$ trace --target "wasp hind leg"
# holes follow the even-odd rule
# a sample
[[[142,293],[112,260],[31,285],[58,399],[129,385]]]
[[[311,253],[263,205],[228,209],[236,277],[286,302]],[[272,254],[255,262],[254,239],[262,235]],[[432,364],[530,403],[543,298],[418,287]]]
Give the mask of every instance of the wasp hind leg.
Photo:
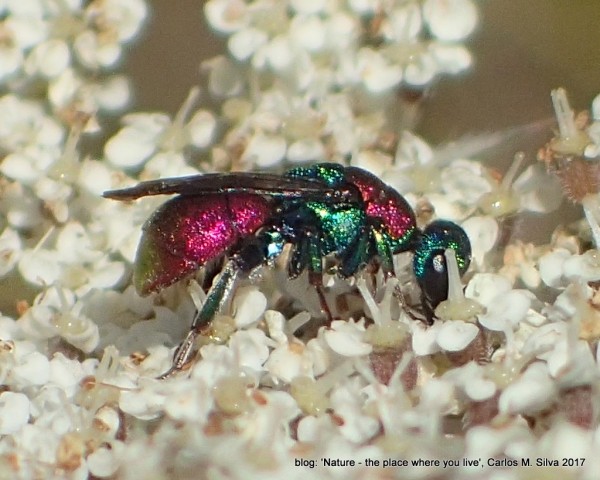
[[[240,270],[235,258],[228,260],[220,274],[218,279],[209,290],[205,302],[197,312],[193,320],[189,331],[186,337],[179,345],[175,351],[170,369],[159,377],[159,379],[164,379],[185,368],[196,355],[196,339],[204,327],[210,323],[230,295],[233,289]]]

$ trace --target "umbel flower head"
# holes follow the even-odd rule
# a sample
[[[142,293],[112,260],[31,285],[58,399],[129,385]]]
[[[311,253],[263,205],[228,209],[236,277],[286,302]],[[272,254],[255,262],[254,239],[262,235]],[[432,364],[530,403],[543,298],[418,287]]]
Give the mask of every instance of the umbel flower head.
[[[482,465],[473,469],[459,463],[461,458],[559,458],[570,450],[587,461],[575,473],[592,480],[600,467],[594,452],[598,426],[598,258],[579,232],[558,229],[545,246],[516,241],[505,249],[500,239],[506,218],[523,211],[546,213],[554,207],[551,179],[538,169],[515,163],[500,181],[475,159],[477,148],[435,149],[409,131],[398,132],[386,112],[401,88],[421,89],[440,74],[464,72],[472,58],[462,43],[477,25],[477,13],[471,0],[256,0],[210,0],[203,6],[209,25],[227,41],[227,53],[201,63],[206,88],[193,87],[178,113],[127,111],[116,131],[106,130],[105,117],[128,108],[130,88],[120,69],[128,46],[144,25],[150,6],[142,0],[30,0],[0,2],[0,275],[2,279],[0,329],[0,478],[197,478],[200,472],[210,478],[304,478],[309,464],[320,478],[338,478],[342,467],[327,467],[320,459],[456,459],[454,468],[385,469],[343,466],[346,478],[408,475],[447,478],[488,477],[517,478],[521,472]],[[183,282],[141,299],[131,285],[131,271],[142,226],[162,199],[120,203],[100,198],[104,191],[163,176],[271,168],[318,161],[335,161],[367,168],[401,193],[415,210],[420,227],[439,217],[461,222],[470,237],[476,259],[464,280],[455,275],[452,249],[443,256],[451,271],[449,295],[430,326],[419,320],[414,306],[419,304],[409,252],[396,256],[395,280],[368,269],[358,278],[340,279],[327,268],[322,289],[337,318],[327,327],[320,324],[319,299],[303,277],[290,281],[286,272],[274,266],[240,287],[198,340],[199,356],[182,375],[156,380],[171,364],[174,346],[184,337],[195,310],[206,298],[196,282]],[[577,158],[589,169],[598,156],[598,99],[593,103],[592,119],[580,124],[557,93],[560,133],[543,158],[564,184],[578,172],[569,162]],[[83,139],[94,132],[101,147],[90,153]],[[197,279],[206,285],[213,279],[209,267]],[[207,107],[209,95],[219,108]]]

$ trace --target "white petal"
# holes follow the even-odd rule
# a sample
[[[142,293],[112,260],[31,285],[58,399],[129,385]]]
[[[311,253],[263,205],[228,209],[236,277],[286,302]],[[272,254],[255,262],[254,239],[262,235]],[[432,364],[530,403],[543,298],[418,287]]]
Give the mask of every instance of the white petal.
[[[32,284],[40,286],[53,285],[58,279],[62,270],[59,263],[60,259],[55,251],[41,249],[37,250],[25,250],[19,262],[18,267],[19,271],[25,280]]]
[[[173,419],[184,422],[189,421],[195,422],[204,421],[208,415],[213,404],[212,394],[202,382],[195,383],[190,382],[178,389],[168,397],[165,403],[165,412]]]
[[[547,285],[551,287],[557,288],[563,285],[563,271],[564,263],[571,257],[571,253],[565,249],[560,248],[543,255],[539,260],[539,270],[542,281]]]
[[[474,29],[477,23],[477,11],[473,3],[469,0],[427,0],[423,6],[423,12],[425,19],[428,24],[430,32],[436,37],[441,40],[449,41],[460,40],[469,35]]]
[[[539,412],[554,403],[557,392],[558,391],[553,379],[550,378],[544,364],[538,362],[531,365],[520,378],[505,388],[499,399],[499,409],[501,413],[514,414],[523,414]]]
[[[255,329],[249,330],[241,330],[236,332],[231,336],[230,343],[230,348],[235,354],[240,366],[248,367],[256,371],[264,370],[262,366],[269,356],[269,351],[268,344],[270,344],[270,339],[261,330]]]
[[[76,317],[70,314],[62,314],[57,322],[58,331],[65,341],[86,353],[92,352],[99,345],[99,333],[98,326],[90,319],[84,316],[80,315]]]
[[[497,389],[496,385],[493,381],[486,379],[478,378],[474,378],[464,384],[465,393],[474,401],[482,401],[492,397],[495,393]]]
[[[212,143],[216,129],[216,120],[214,115],[209,111],[205,110],[197,111],[186,126],[191,138],[191,143],[198,148],[206,148]]]
[[[21,50],[10,45],[0,46],[0,80],[3,80],[16,72],[21,66],[23,62],[23,57]]]
[[[104,447],[100,447],[96,450],[87,456],[87,463],[90,473],[95,476],[100,478],[113,476],[120,464],[120,458],[124,448],[117,448],[120,444],[120,442],[113,441],[111,444],[111,448]]]
[[[143,0],[104,0],[101,5],[103,9],[101,14],[107,24],[117,31],[117,38],[119,42],[125,43],[134,39],[141,29],[148,14],[148,4]]]
[[[433,56],[430,52],[424,52],[421,54],[415,56],[409,64],[405,67],[404,74],[404,81],[409,84],[417,86],[421,86],[425,85],[431,81],[435,75],[439,73],[439,67]]]
[[[563,264],[563,275],[571,281],[574,281],[580,279],[586,282],[591,282],[600,280],[600,252],[595,249],[587,251],[581,255],[574,255],[566,259]]]
[[[67,68],[59,75],[55,77],[49,85],[47,94],[50,101],[53,106],[61,107],[65,107],[71,103],[79,91],[83,83],[81,79],[72,68]]]
[[[247,287],[238,289],[232,303],[232,310],[234,313],[235,323],[238,328],[243,328],[258,321],[262,317],[267,305],[267,300],[264,294],[259,291],[254,287]]]
[[[440,329],[442,328],[443,322],[437,322],[433,325],[429,327],[416,322],[412,324],[412,348],[416,356],[423,356],[432,354],[440,351],[440,347],[437,341],[437,339]]]
[[[600,120],[600,94],[599,93],[594,99],[592,103],[592,115],[595,120]]]
[[[349,0],[348,3],[349,6],[353,11],[362,15],[363,14],[374,12],[380,7],[380,2],[377,0]]]
[[[319,161],[324,158],[325,153],[323,145],[320,140],[314,139],[303,139],[295,142],[290,145],[287,152],[287,159],[291,162],[298,163]]]
[[[520,322],[524,320],[531,305],[531,300],[525,291],[512,290],[497,296],[488,304],[486,312],[478,316],[478,322],[487,329],[497,331],[502,331],[508,326],[515,328]]]
[[[301,16],[296,16],[292,21],[290,27],[290,37],[295,44],[310,52],[317,52],[323,48],[325,41],[325,30],[323,22],[319,17],[311,15],[307,17]]]
[[[358,19],[347,12],[341,11],[337,11],[330,16],[326,24],[326,29],[327,37],[326,39],[327,47],[336,51],[342,52],[342,57],[339,62],[342,63],[344,59],[349,57],[344,50],[354,45],[354,42],[360,30],[358,23]],[[337,69],[341,72],[341,66]]]
[[[421,404],[423,408],[428,409],[433,412],[437,411],[446,410],[453,403],[454,397],[454,386],[445,379],[431,378],[423,386],[421,392]]]
[[[123,75],[113,75],[96,84],[91,84],[91,93],[99,108],[103,110],[116,111],[124,109],[129,103],[131,99],[131,89],[129,79]]]
[[[338,321],[332,323],[332,330],[326,330],[324,333],[324,338],[328,346],[335,352],[341,355],[350,357],[355,356],[362,356],[372,352],[372,346],[364,341],[364,326],[362,329],[357,325],[353,323],[349,323]]]
[[[253,163],[262,168],[272,167],[282,161],[286,151],[286,143],[284,139],[279,136],[256,133],[250,140],[242,156],[242,160]]]
[[[213,28],[220,32],[227,33],[231,33],[241,29],[247,23],[248,19],[247,7],[245,2],[241,0],[209,0],[204,6],[204,12],[209,23]]]
[[[119,398],[119,406],[124,412],[142,420],[151,420],[163,415],[163,411],[165,400],[165,395],[154,391],[146,385],[146,388],[142,388],[123,391]]]
[[[267,34],[261,30],[251,27],[240,30],[232,35],[228,41],[228,48],[234,58],[240,61],[244,61],[251,57],[258,49],[266,44],[268,40]]]
[[[33,352],[21,359],[19,364],[15,366],[11,372],[11,377],[14,383],[21,385],[42,385],[48,382],[50,375],[50,365],[46,356],[38,352]]]
[[[437,43],[430,46],[430,51],[438,67],[439,71],[454,74],[461,72],[471,66],[472,62],[472,57],[468,49],[461,45],[449,45]]]
[[[436,339],[437,343],[443,350],[451,352],[456,352],[464,350],[477,336],[479,333],[479,328],[472,323],[457,320],[455,321],[444,321],[438,332]]]
[[[369,48],[362,48],[358,53],[357,61],[360,74],[366,88],[373,93],[380,93],[389,90],[399,84],[402,79],[402,70],[399,65],[390,64],[379,52]]]
[[[17,232],[9,227],[6,227],[0,236],[0,278],[8,274],[12,270],[19,259],[21,254],[21,241]]]
[[[19,152],[7,155],[3,160],[0,166],[0,171],[6,176],[27,185],[30,185],[36,181],[43,173],[38,169],[33,167],[33,158],[25,152]]]
[[[53,39],[42,43],[32,50],[27,59],[26,66],[27,71],[31,74],[38,73],[47,78],[53,78],[59,75],[70,66],[71,59],[69,49],[66,43],[61,40]]]
[[[118,261],[114,261],[110,262],[104,262],[95,265],[90,277],[88,285],[86,285],[86,290],[92,288],[104,289],[105,288],[113,288],[123,279],[127,270],[126,269],[124,262]]]
[[[120,133],[110,139],[105,146],[105,153],[107,160],[117,167],[126,168],[132,168],[140,166],[156,151],[156,146],[151,142],[141,142],[139,137],[134,136],[127,131],[122,130]]]
[[[305,372],[303,368],[303,358],[299,351],[299,346],[292,348],[288,345],[283,345],[275,349],[271,354],[265,364],[265,367],[271,375],[287,383],[291,382],[296,377],[302,375],[306,375],[310,372]]]
[[[476,300],[486,307],[493,304],[496,297],[508,292],[512,289],[511,282],[503,276],[489,273],[481,273],[473,276],[473,277],[465,289],[465,296]]]
[[[280,72],[289,68],[292,63],[293,58],[291,52],[293,51],[290,39],[286,36],[281,35],[272,39],[270,43],[265,48],[266,57],[269,65],[276,71]]]
[[[79,172],[77,184],[85,188],[90,193],[93,195],[100,196],[104,191],[109,190],[112,186],[112,179],[113,173],[104,162],[90,160],[88,159],[83,162]]]
[[[471,244],[472,252],[472,256],[479,266],[484,266],[484,257],[486,253],[492,250],[498,238],[499,228],[497,221],[492,216],[476,216],[466,219],[461,225],[463,229],[467,234]]]
[[[25,394],[6,391],[0,394],[0,434],[5,435],[12,434],[20,430],[29,421],[30,407],[30,402]]]
[[[382,24],[381,29],[382,35],[393,43],[407,43],[411,40],[416,38],[422,27],[422,20],[420,8],[417,4],[411,3],[407,3],[409,4],[397,6],[391,10]]]
[[[121,56],[122,50],[120,45],[115,41],[109,42],[103,39],[98,38],[97,34],[89,29],[77,36],[73,44],[73,47],[79,61],[85,66],[91,69],[96,69],[100,67],[110,67],[115,65]]]

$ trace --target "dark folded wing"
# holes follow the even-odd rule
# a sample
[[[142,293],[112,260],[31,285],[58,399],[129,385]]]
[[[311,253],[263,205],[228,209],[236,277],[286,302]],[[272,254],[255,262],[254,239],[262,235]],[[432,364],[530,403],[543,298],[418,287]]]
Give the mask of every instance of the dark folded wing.
[[[216,173],[161,179],[142,182],[134,186],[122,189],[105,191],[103,197],[120,200],[131,200],[146,196],[167,194],[176,194],[188,196],[216,193],[250,193],[285,198],[317,198],[333,194],[337,191],[325,185],[322,180],[311,178],[292,178],[275,174],[263,173],[231,172],[233,173]]]

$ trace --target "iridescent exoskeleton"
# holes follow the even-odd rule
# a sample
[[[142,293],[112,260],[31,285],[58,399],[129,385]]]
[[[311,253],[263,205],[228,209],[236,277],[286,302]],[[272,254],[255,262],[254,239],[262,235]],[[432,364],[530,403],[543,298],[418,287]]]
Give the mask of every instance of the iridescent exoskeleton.
[[[331,254],[336,258],[338,275],[348,278],[370,264],[378,264],[387,277],[394,275],[392,255],[407,251],[414,252],[413,269],[421,290],[426,317],[431,321],[434,307],[447,297],[448,284],[444,250],[454,248],[461,275],[468,267],[471,255],[469,239],[461,227],[449,221],[434,221],[422,231],[417,228],[414,212],[403,196],[372,174],[359,168],[329,163],[291,169],[283,175],[265,173],[236,173],[199,175],[143,182],[131,188],[105,192],[105,197],[121,200],[130,200],[150,195],[178,194],[156,210],[144,225],[134,269],[134,283],[141,296],[158,291],[193,273],[210,261],[224,256],[228,258],[218,279],[210,289],[204,304],[193,320],[190,332],[176,352],[170,373],[180,369],[192,358],[194,339],[212,319],[229,295],[239,274],[247,273],[279,256],[287,244],[291,245],[287,274],[293,278],[307,270],[309,282],[316,288],[323,309],[331,322],[331,314],[324,297],[322,283],[323,257]]]

